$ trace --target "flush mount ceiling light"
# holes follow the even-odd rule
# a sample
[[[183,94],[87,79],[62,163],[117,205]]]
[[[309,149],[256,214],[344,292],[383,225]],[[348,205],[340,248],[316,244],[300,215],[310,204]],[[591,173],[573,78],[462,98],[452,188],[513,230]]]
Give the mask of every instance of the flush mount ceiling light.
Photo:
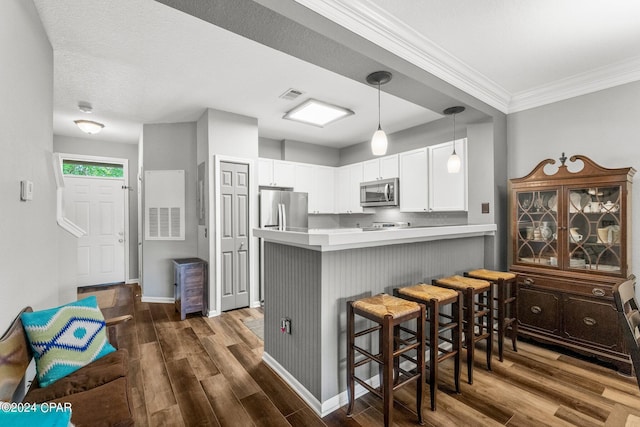
[[[313,99],[308,99],[308,100],[289,111],[282,117],[285,119],[296,121],[320,127],[322,127],[343,118],[354,114],[354,112],[348,109]]]
[[[386,154],[388,143],[386,133],[381,129],[380,110],[381,109],[380,102],[380,86],[389,82],[392,77],[392,73],[385,71],[378,71],[367,75],[366,81],[370,84],[378,86],[378,128],[374,133],[371,140],[371,146],[372,154],[377,156]]]
[[[75,120],[74,123],[84,132],[88,134],[96,134],[100,132],[104,128],[104,124],[98,122],[87,120]]]
[[[455,140],[456,142],[455,133],[455,115],[465,111],[465,107],[461,106],[455,106],[445,109],[442,114],[453,116],[453,151],[447,162],[447,169],[449,173],[459,173],[461,166],[461,159],[457,154],[455,150]]]
[[[104,128],[104,124],[95,121],[87,120],[75,120],[74,123],[84,132],[88,134],[96,134],[100,132]],[[90,103],[83,101],[78,102],[78,107],[81,112],[89,114],[92,113],[92,107]]]

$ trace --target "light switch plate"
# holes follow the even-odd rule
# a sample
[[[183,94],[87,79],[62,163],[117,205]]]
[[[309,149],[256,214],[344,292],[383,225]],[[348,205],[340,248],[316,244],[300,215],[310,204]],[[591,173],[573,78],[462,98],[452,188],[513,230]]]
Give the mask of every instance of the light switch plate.
[[[481,212],[482,214],[486,214],[490,213],[490,204],[487,202],[481,204]]]
[[[20,183],[20,197],[22,201],[28,201],[33,200],[33,182],[28,180],[22,180]]]

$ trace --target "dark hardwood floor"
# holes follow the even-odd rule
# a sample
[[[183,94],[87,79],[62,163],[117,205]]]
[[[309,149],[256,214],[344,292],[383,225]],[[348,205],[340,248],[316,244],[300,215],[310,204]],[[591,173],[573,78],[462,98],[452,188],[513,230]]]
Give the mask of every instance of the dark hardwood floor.
[[[135,319],[117,327],[117,346],[128,349],[130,357],[130,395],[137,426],[349,426],[353,427],[382,426],[381,402],[368,394],[357,399],[354,417],[348,418],[343,407],[321,419],[274,373],[262,361],[262,342],[242,323],[243,319],[262,317],[260,309],[241,309],[213,318],[190,316],[182,322],[173,305],[141,303],[138,285],[118,285],[117,306],[104,309],[106,318],[132,313]],[[640,391],[634,379],[621,376],[606,367],[527,342],[519,342],[519,350],[516,354],[507,345],[503,364],[494,358],[492,373],[484,370],[484,353],[478,351],[473,385],[468,385],[463,372],[460,395],[453,392],[452,364],[445,362],[442,366],[437,412],[430,412],[428,390],[423,407],[427,426],[602,426],[616,404],[640,409]],[[395,426],[416,426],[415,416],[397,404],[394,411]],[[395,394],[412,407],[414,389],[406,387]]]

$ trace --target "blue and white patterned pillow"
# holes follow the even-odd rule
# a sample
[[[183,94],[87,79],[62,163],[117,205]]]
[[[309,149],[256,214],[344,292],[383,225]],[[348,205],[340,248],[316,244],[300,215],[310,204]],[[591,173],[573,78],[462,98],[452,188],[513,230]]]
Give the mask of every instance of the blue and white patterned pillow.
[[[116,350],[107,341],[105,320],[97,304],[95,295],[87,298],[54,308],[40,311],[22,314],[21,319],[36,360],[36,368],[38,380],[41,387],[46,387],[59,379]]]

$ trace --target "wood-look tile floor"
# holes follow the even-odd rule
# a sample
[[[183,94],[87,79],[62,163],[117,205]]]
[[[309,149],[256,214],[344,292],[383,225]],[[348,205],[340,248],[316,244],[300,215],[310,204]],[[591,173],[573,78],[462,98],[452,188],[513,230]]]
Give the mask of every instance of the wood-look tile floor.
[[[383,426],[380,400],[368,394],[357,399],[353,418],[342,408],[320,419],[286,384],[261,361],[263,344],[243,323],[242,319],[263,317],[260,309],[241,309],[213,318],[205,318],[193,315],[181,322],[172,305],[141,303],[138,285],[119,285],[117,306],[103,310],[107,317],[133,313],[134,319],[117,328],[117,346],[128,349],[130,358],[130,395],[137,426],[345,426]],[[447,362],[441,365],[437,412],[430,411],[428,389],[424,403],[425,422],[429,426],[602,426],[616,403],[640,409],[640,391],[634,379],[621,376],[611,369],[520,340],[517,354],[507,345],[503,364],[494,358],[492,372],[485,371],[483,351],[478,350],[473,385],[467,385],[464,363],[460,395],[453,392],[452,365]],[[397,404],[394,410],[394,426],[416,426],[416,416]],[[397,391],[396,396],[411,408],[415,388],[405,387]]]

